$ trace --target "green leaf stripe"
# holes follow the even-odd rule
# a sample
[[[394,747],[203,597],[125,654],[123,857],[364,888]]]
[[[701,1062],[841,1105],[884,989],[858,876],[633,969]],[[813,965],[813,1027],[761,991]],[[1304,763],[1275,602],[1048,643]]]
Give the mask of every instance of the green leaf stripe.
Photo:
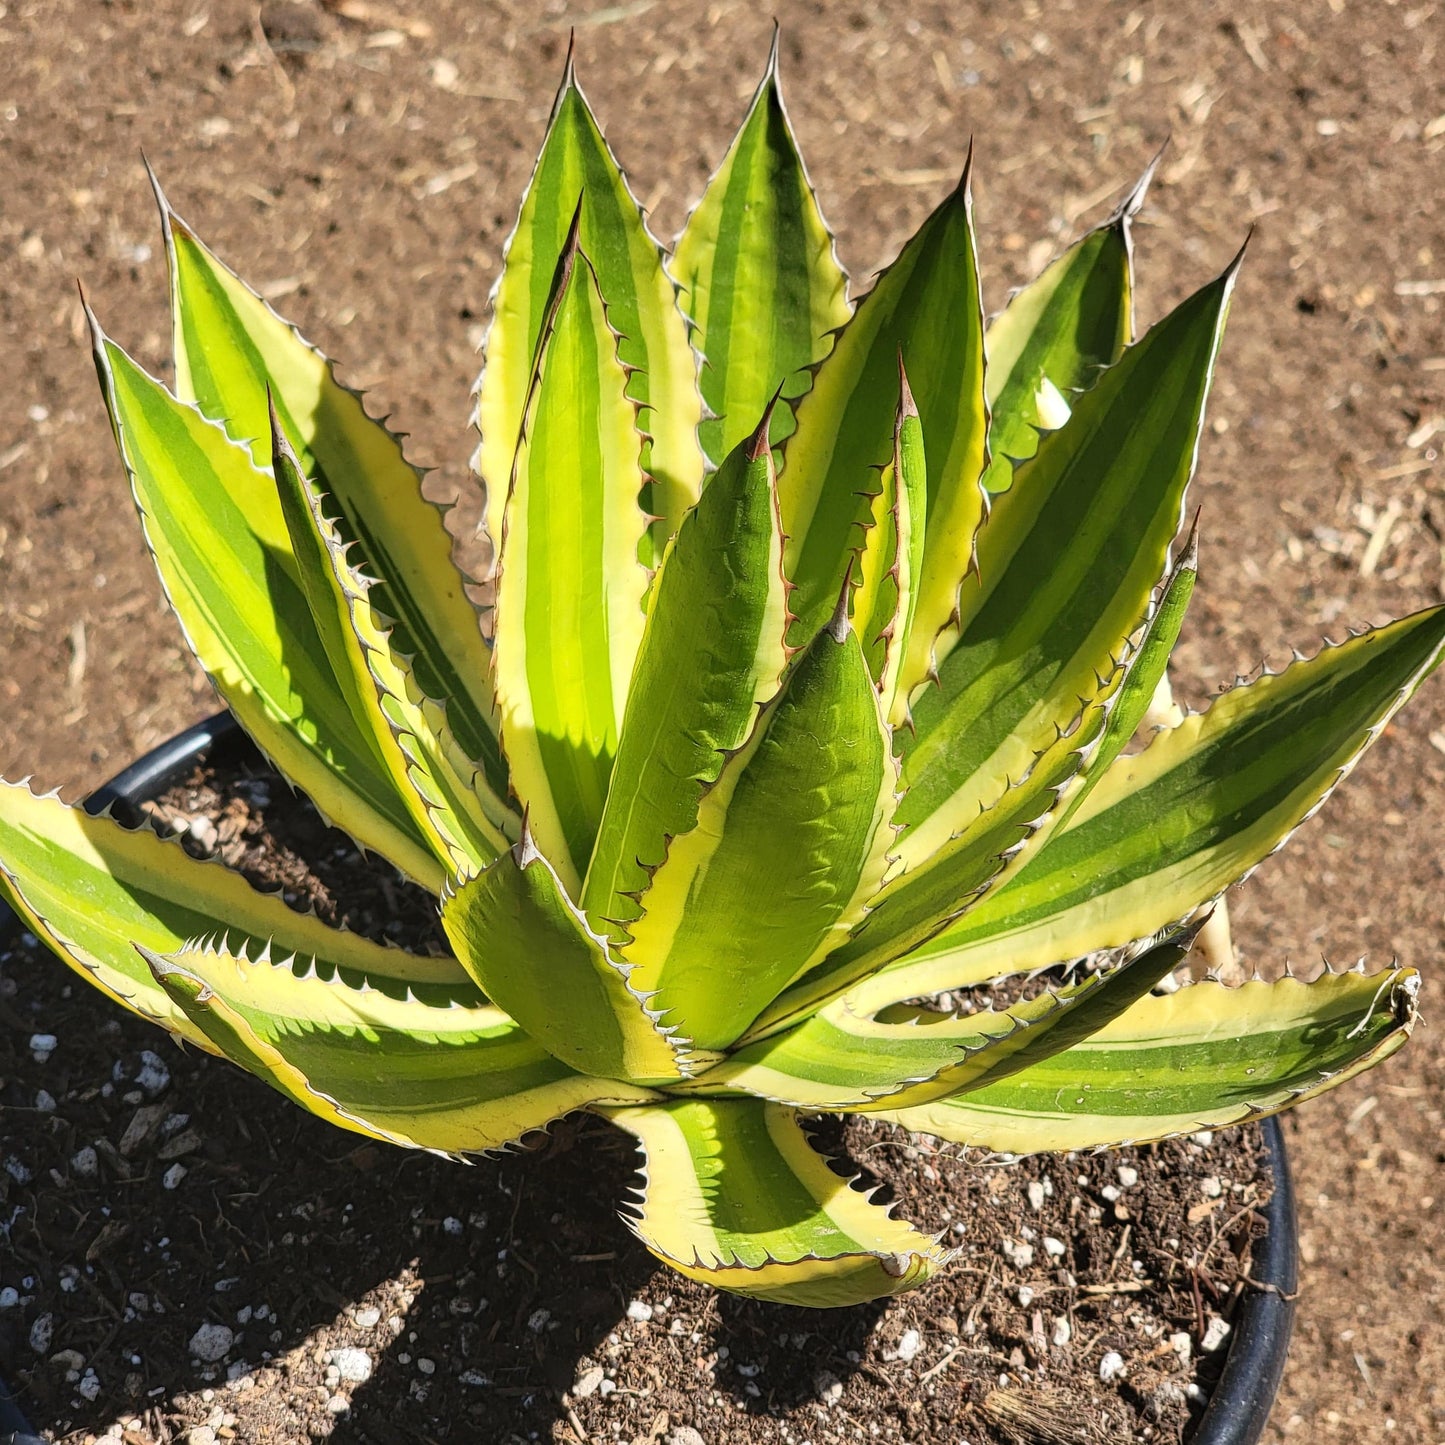
[[[845,1001],[835,1002],[786,1033],[741,1048],[682,1091],[740,1090],[783,1103],[811,1109],[870,1111],[886,1100],[889,1109],[909,1107],[1006,1077],[1082,1040],[1129,1007],[1183,959],[1193,935],[1162,944],[1108,970],[995,1012],[988,1009],[964,1016],[912,1010],[905,1021],[869,1019],[854,1014]]]
[[[481,873],[450,888],[442,899],[441,920],[460,961],[482,989],[549,1051],[573,1068],[595,1076],[649,1083],[686,1077],[696,1065],[687,1043],[674,1024],[663,1026],[659,1011],[650,1007],[650,997],[633,983],[634,968],[614,957],[605,938],[593,931],[565,893],[554,870],[525,831],[520,843]]]
[[[527,808],[534,835],[574,896],[580,887],[601,820],[625,709],[627,690],[644,629],[643,598],[649,576],[637,556],[648,525],[638,500],[642,479],[635,407],[626,395],[627,377],[592,266],[578,248],[580,211],[556,274],[548,324],[539,341],[525,431],[519,444],[505,516],[496,607],[495,661],[502,734],[517,794]]]
[[[1052,262],[1039,277],[1016,293],[988,329],[986,392],[991,411],[989,442],[991,460],[983,482],[990,494],[1007,490],[1020,465],[1038,451],[1040,430],[1056,430],[1068,419],[1075,394],[1092,386],[1102,369],[1116,363],[1132,337],[1132,253],[1130,223],[1141,208],[1162,150],[1111,216]]]
[[[240,876],[216,863],[194,860],[173,840],[162,840],[146,826],[132,831],[110,819],[67,806],[53,795],[34,796],[25,785],[0,782],[0,891],[64,960],[124,1006],[194,1040],[199,1036],[154,982],[132,945],[141,944],[159,953],[172,953],[191,939],[214,932],[222,919],[239,946],[258,947],[273,939],[279,948],[319,956],[325,967],[382,989],[458,984],[466,977],[451,958],[421,958],[375,944],[356,934],[330,928],[314,916],[290,909],[279,896],[260,893]]]
[[[478,384],[478,421],[482,436],[476,464],[488,492],[486,521],[494,543],[500,546],[505,504],[517,441],[526,411],[533,357],[548,323],[552,280],[580,203],[580,244],[594,267],[628,373],[628,396],[641,406],[639,422],[645,440],[641,463],[649,481],[647,510],[661,516],[647,561],[654,561],[701,489],[703,463],[695,432],[701,417],[695,363],[673,284],[663,269],[661,253],[577,83],[570,52],[545,139],[513,233],[505,249],[503,271],[493,295],[493,320],[486,344],[485,366]]]
[[[907,960],[854,989],[849,1002],[861,1011],[1130,943],[1173,923],[1248,874],[1318,808],[1438,661],[1445,644],[1445,609],[1435,608],[1358,636],[1222,696],[1208,710],[1157,736],[1142,753],[1118,758],[1077,813],[1012,880]]]
[[[242,725],[267,755],[336,825],[425,885],[438,890],[445,873],[414,824],[372,737],[350,709],[316,629],[294,556],[264,540],[286,534],[273,478],[255,468],[250,453],[192,406],[179,402],[103,335],[92,317],[96,363],[116,437],[163,586],[191,647]]]
[[[794,662],[781,692],[703,800],[696,829],[672,840],[666,860],[654,875],[622,956],[639,965],[636,986],[653,991],[699,1045],[719,1049],[731,1043],[778,991],[819,960],[859,917],[887,871],[896,771],[861,645],[840,610],[830,624]]]
[[[158,983],[217,1049],[311,1112],[345,1128],[394,1143],[456,1156],[497,1149],[569,1112],[596,1101],[623,1102],[649,1098],[647,1091],[579,1075],[549,1054],[500,1010],[484,1003],[427,1003],[411,996],[399,1001],[306,971],[304,960],[251,957],[227,947],[204,943],[165,957],[146,951],[146,959]]]
[[[698,429],[702,449],[715,466],[751,433],[774,393],[781,387],[780,402],[772,410],[771,443],[777,447],[794,429],[793,405],[811,386],[811,369],[830,349],[833,332],[849,318],[845,277],[798,152],[783,103],[778,76],[778,48],[776,31],[766,73],[737,135],[679,238],[669,269],[680,285],[679,304],[692,323],[694,343],[703,356],[698,383],[708,412]]]
[[[959,824],[993,803],[1008,779],[1018,776],[1114,670],[1120,642],[1136,625],[1164,568],[1193,466],[1204,405],[1238,261],[1176,309],[1081,398],[1067,426],[1049,435],[1014,485],[998,497],[979,539],[979,585],[966,589],[959,620],[959,640],[941,664],[939,686],[925,689],[913,700],[914,733],[902,735],[906,794],[897,819],[907,827],[899,849],[909,863],[928,857]]]
[[[347,544],[356,548],[351,560],[376,581],[376,603],[394,622],[399,650],[412,657],[418,685],[427,696],[447,704],[449,724],[466,754],[481,764],[483,786],[496,812],[504,812],[508,786],[492,708],[489,651],[453,555],[442,509],[421,494],[420,474],[405,460],[399,440],[366,413],[361,397],[336,381],[330,362],[220,261],[173,211],[156,185],[171,274],[177,392],[249,449],[259,471],[272,465],[268,397],[296,449],[298,468],[335,502],[333,516]]]
[[[665,858],[668,841],[695,828],[702,793],[716,782],[728,755],[745,743],[763,703],[776,694],[786,662],[787,601],[775,483],[768,440],[769,412],[765,412],[756,432],[735,447],[671,541],[654,584],[601,824],[582,892],[583,907],[598,928],[620,943],[628,940],[627,925],[642,911],[638,899]]]
[[[1383,975],[1326,975],[1309,984],[1288,978],[1274,983],[1255,981],[1233,989],[1212,980],[1188,985],[1171,994],[1147,996],[1091,1038],[997,1084],[919,1107],[877,1111],[877,1117],[954,1142],[1015,1155],[1140,1143],[1257,1118],[1318,1095],[1389,1056],[1404,1043],[1414,1025],[1418,975],[1399,968]]]
[[[797,584],[795,641],[810,638],[825,622],[867,512],[865,498],[875,493],[877,470],[890,461],[900,353],[911,379],[929,455],[925,576],[917,607],[913,644],[924,660],[906,665],[908,676],[927,675],[928,645],[953,612],[984,509],[979,480],[984,461],[987,415],[983,395],[983,328],[967,171],[958,189],[937,208],[860,303],[815,374],[813,387],[797,407],[797,429],[785,446],[780,488],[790,578]]]

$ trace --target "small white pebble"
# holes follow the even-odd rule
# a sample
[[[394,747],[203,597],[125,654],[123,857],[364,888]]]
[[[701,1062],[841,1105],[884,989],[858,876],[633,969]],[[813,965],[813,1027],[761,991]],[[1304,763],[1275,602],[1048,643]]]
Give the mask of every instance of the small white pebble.
[[[647,1322],[651,1320],[654,1312],[652,1306],[644,1301],[634,1299],[629,1304],[626,1312],[629,1319],[638,1322]]]
[[[429,1358],[423,1357],[416,1360],[416,1366],[419,1372],[425,1375],[429,1376],[434,1374],[436,1370],[436,1362]]]
[[[539,1334],[545,1330],[551,1319],[550,1311],[543,1307],[534,1311],[528,1318],[527,1327],[532,1333]]]
[[[1072,1335],[1072,1329],[1069,1319],[1065,1316],[1060,1316],[1055,1322],[1052,1334],[1052,1342],[1057,1347],[1064,1347],[1070,1342]]]
[[[63,1369],[67,1383],[74,1383],[79,1380],[85,1364],[84,1357],[76,1350],[60,1350],[50,1356],[50,1364],[58,1369]]]
[[[135,1083],[151,1098],[155,1098],[169,1087],[171,1080],[169,1068],[159,1056],[151,1050],[147,1049],[140,1053],[141,1066],[135,1077]]]
[[[1122,1192],[1117,1186],[1111,1185],[1105,1185],[1099,1191],[1102,1197],[1109,1202],[1116,1202],[1120,1197]]]
[[[1117,1168],[1117,1175],[1120,1186],[1126,1189],[1136,1186],[1139,1180],[1138,1170],[1132,1166],[1122,1165]]]
[[[458,1376],[460,1383],[471,1388],[485,1387],[491,1383],[489,1377],[476,1369],[467,1369]]]
[[[1231,1328],[1230,1324],[1219,1316],[1210,1316],[1208,1320],[1206,1330],[1201,1343],[1201,1349],[1205,1352],[1211,1352],[1218,1349],[1230,1332]]]
[[[37,1063],[45,1063],[58,1046],[58,1040],[55,1035],[46,1033],[37,1033],[30,1036],[28,1046],[34,1058]]]
[[[1215,1176],[1207,1176],[1200,1181],[1201,1192],[1207,1197],[1212,1199],[1221,1197],[1223,1190],[1221,1180]]]
[[[587,1369],[577,1376],[572,1387],[571,1394],[578,1399],[585,1399],[596,1393],[604,1379],[604,1372],[601,1366],[595,1366]]]
[[[1192,1340],[1190,1334],[1186,1331],[1181,1331],[1170,1334],[1168,1343],[1183,1365],[1188,1365],[1192,1355]]]
[[[336,1369],[340,1379],[353,1383],[363,1383],[370,1378],[373,1370],[373,1362],[369,1353],[364,1349],[349,1347],[329,1351],[326,1357],[328,1363]]]
[[[606,1397],[615,1392],[617,1387],[614,1381],[604,1378],[600,1383],[598,1392],[601,1396]]]
[[[1046,1199],[1046,1191],[1042,1182],[1036,1180],[1030,1182],[1027,1187],[1027,1193],[1030,1205],[1036,1211],[1042,1210]]]
[[[465,1229],[459,1217],[449,1216],[443,1220],[443,1229],[446,1234],[453,1237],[460,1237]]]
[[[922,1347],[923,1340],[920,1331],[910,1328],[903,1333],[899,1340],[897,1347],[897,1358],[904,1363],[911,1363],[918,1355]]]
[[[162,1186],[167,1190],[173,1190],[177,1189],[188,1173],[187,1167],[178,1162],[171,1165],[162,1176]]]
[[[351,1407],[349,1399],[345,1396],[339,1393],[331,1396],[326,1403],[326,1408],[329,1414],[337,1416],[349,1413]]]
[[[20,1302],[20,1296],[18,1290],[11,1286],[0,1287],[0,1310],[7,1310],[17,1307]]]
[[[1196,1131],[1191,1137],[1193,1142],[1203,1148],[1207,1148],[1211,1147],[1214,1139],[1213,1131],[1208,1130]]]
[[[1045,1253],[1054,1258],[1060,1258],[1066,1253],[1066,1247],[1063,1241],[1053,1236],[1045,1236],[1042,1242]]]
[[[28,1338],[31,1349],[38,1355],[48,1355],[53,1338],[54,1330],[54,1316],[47,1312],[37,1317],[31,1327]]]
[[[101,1381],[93,1370],[87,1370],[76,1387],[79,1395],[87,1401],[94,1402],[99,1396],[101,1389]]]
[[[31,1170],[19,1159],[13,1156],[8,1156],[3,1163],[4,1170],[17,1184],[24,1185],[30,1183],[33,1176]]]
[[[57,1108],[57,1103],[54,1097],[46,1090],[42,1089],[37,1091],[35,1098],[35,1107],[37,1111],[44,1113],[54,1113]]]
[[[836,1405],[842,1398],[845,1388],[832,1372],[821,1371],[814,1375],[814,1385],[815,1391],[821,1401],[828,1406]]]
[[[365,1306],[357,1309],[353,1314],[353,1321],[362,1328],[373,1328],[379,1323],[381,1316],[380,1309],[374,1306]]]
[[[1020,1285],[1017,1291],[1017,1297],[1019,1305],[1024,1308],[1029,1307],[1032,1303],[1035,1296],[1034,1290],[1030,1285]]]
[[[1108,1383],[1125,1375],[1125,1363],[1121,1354],[1115,1351],[1109,1351],[1101,1358],[1099,1366],[1099,1377],[1102,1382]]]
[[[190,1355],[204,1363],[219,1363],[229,1353],[234,1341],[234,1333],[228,1326],[207,1322],[198,1328],[188,1342]]]

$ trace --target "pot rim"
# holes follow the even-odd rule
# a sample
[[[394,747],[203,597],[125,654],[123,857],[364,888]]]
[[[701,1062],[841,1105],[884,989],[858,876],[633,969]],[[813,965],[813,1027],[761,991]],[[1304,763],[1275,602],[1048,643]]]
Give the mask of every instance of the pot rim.
[[[1254,1245],[1250,1275],[1238,1303],[1222,1370],[1203,1412],[1184,1434],[1184,1445],[1257,1445],[1269,1418],[1285,1366],[1298,1295],[1297,1224],[1293,1185],[1283,1135],[1277,1115],[1258,1120],[1273,1184],[1272,1196],[1262,1211],[1267,1231]],[[136,804],[165,790],[211,749],[240,750],[248,739],[231,713],[224,711],[190,726],[147,752],[90,795],[83,806],[94,815],[112,808],[119,820],[132,826],[140,820]],[[29,1428],[0,1377],[0,1445],[45,1445]],[[1,904],[0,935],[19,922]]]

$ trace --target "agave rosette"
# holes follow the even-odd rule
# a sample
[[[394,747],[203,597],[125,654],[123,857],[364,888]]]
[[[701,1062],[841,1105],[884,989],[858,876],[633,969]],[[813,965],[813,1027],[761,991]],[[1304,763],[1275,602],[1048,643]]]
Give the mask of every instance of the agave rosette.
[[[0,858],[12,902],[62,957],[124,1006],[250,1070],[306,1108],[360,1134],[459,1156],[498,1148],[578,1108],[604,1114],[641,1141],[645,1184],[628,1222],[656,1255],[687,1274],[753,1296],[822,1306],[915,1286],[947,1258],[941,1245],[851,1188],[810,1146],[800,1115],[859,1111],[964,1144],[1013,1153],[1155,1139],[1285,1108],[1388,1056],[1412,1028],[1415,976],[1407,970],[1161,990],[1211,904],[1312,813],[1440,657],[1445,617],[1438,607],[1350,639],[1233,691],[1131,753],[1195,583],[1196,547],[1178,537],[1235,264],[1136,339],[1132,326],[1130,225],[1148,180],[984,324],[967,173],[854,305],[780,102],[774,57],[737,137],[665,261],[569,69],[506,256],[476,400],[487,525],[497,549],[494,616],[484,629],[452,557],[452,538],[395,440],[300,336],[212,255],[161,199],[172,286],[176,383],[168,390],[95,327],[96,365],[150,548],[188,641],[237,719],[276,767],[367,850],[437,896],[451,957],[416,956],[322,924],[167,840],[11,785],[0,788]],[[943,1011],[909,1003],[1094,954],[1106,960],[1007,1007]]]

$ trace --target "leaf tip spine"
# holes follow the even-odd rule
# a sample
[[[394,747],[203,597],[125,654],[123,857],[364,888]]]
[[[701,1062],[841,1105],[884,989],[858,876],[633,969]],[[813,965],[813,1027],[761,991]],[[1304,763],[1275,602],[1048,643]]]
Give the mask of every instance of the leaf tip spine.
[[[769,50],[763,78],[763,84],[777,90],[779,85],[780,40],[781,30],[780,21],[774,15]]]
[[[897,353],[897,362],[899,377],[900,396],[899,405],[899,423],[908,418],[919,418],[919,412],[909,384],[904,361],[902,346],[900,342]]]
[[[1148,192],[1172,138],[1166,131],[1164,139],[1138,179],[1122,199],[1105,225],[1118,227],[1127,234],[1129,226],[1142,209]]]
[[[763,456],[771,453],[770,432],[774,412],[781,398],[784,382],[780,383],[767,403],[757,425],[747,440],[745,453],[747,460],[751,463],[761,460]]]
[[[1178,573],[1198,571],[1200,520],[1202,512],[1202,505],[1196,508],[1184,549],[1177,566]]]

